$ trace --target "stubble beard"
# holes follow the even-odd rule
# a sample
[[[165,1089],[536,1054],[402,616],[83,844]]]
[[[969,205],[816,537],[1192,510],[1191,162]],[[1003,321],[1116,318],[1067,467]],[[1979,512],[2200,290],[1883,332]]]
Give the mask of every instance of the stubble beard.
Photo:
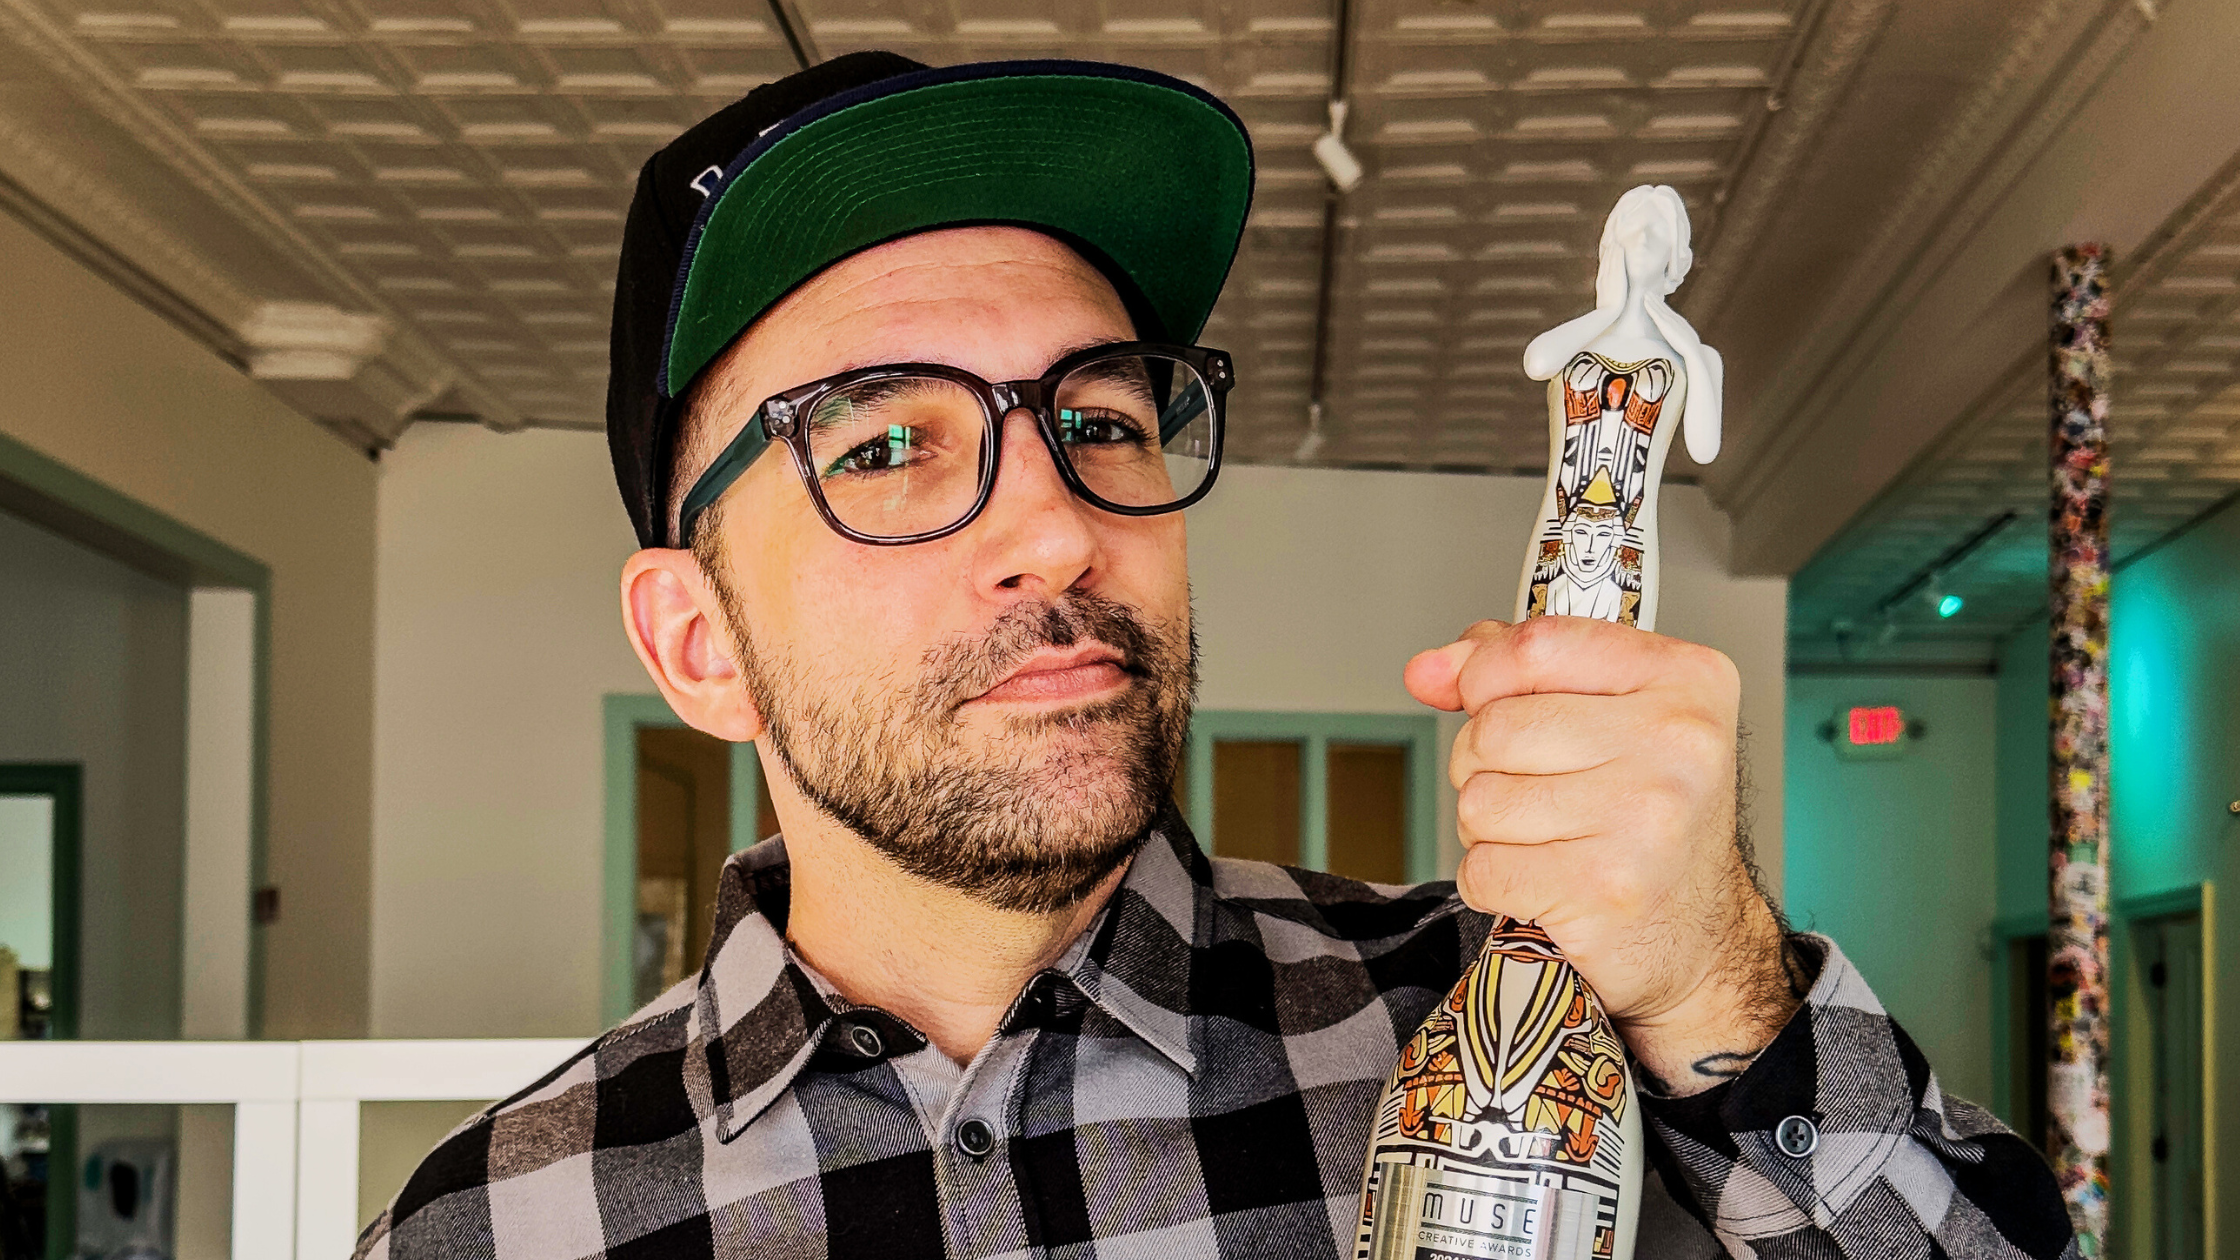
[[[1127,604],[1079,591],[1009,609],[984,635],[936,645],[924,653],[914,680],[893,665],[865,670],[856,686],[821,686],[784,651],[756,641],[726,583],[707,567],[726,608],[743,680],[764,719],[770,747],[806,798],[907,873],[1009,912],[1048,913],[1076,904],[1131,858],[1168,800],[1188,726],[1197,683],[1197,643],[1191,622],[1149,623]],[[961,705],[998,683],[1036,650],[1094,641],[1117,649],[1130,683],[1114,697],[1056,712],[1005,716],[999,739],[968,744]]]

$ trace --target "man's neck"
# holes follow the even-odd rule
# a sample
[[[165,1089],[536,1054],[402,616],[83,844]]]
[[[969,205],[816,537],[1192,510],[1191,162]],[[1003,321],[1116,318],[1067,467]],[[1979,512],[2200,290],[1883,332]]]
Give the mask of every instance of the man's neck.
[[[819,817],[804,827],[786,827],[792,893],[786,934],[800,955],[854,1003],[876,1006],[910,1022],[955,1063],[966,1064],[987,1042],[1029,978],[1058,959],[1090,923],[1126,875],[1125,864],[1074,906],[1048,914],[1012,913],[908,875],[831,820]]]

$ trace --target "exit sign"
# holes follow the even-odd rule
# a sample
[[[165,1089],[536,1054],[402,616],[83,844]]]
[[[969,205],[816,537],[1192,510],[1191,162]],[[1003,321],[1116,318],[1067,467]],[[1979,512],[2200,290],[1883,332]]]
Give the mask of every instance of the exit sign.
[[[1857,760],[1889,759],[1903,755],[1918,727],[1901,707],[1893,705],[1852,705],[1839,710],[1832,721],[1822,726],[1823,735],[1830,741],[1839,757]]]

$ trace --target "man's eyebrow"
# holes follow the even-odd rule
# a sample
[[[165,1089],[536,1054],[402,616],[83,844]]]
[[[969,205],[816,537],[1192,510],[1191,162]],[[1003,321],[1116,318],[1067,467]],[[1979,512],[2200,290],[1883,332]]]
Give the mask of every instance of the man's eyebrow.
[[[1101,337],[1070,345],[1060,350],[1053,359],[1053,363],[1083,352],[1108,346],[1125,344],[1128,339],[1116,337]]]

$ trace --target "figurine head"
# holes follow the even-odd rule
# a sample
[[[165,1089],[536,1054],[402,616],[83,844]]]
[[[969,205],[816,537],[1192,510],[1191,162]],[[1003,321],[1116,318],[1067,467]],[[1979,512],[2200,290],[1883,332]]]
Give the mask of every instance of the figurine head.
[[[1547,381],[1620,318],[1631,295],[1641,296],[1644,312],[1684,365],[1686,384],[1683,424],[1689,456],[1701,465],[1711,463],[1721,447],[1724,361],[1664,299],[1683,282],[1693,264],[1689,219],[1681,197],[1672,187],[1643,185],[1622,194],[1605,223],[1596,282],[1596,309],[1540,334],[1527,345],[1522,362],[1528,377]]]
[[[1691,231],[1686,209],[1680,195],[1672,187],[1642,185],[1623,193],[1608,216],[1601,240],[1597,285],[1597,307],[1621,306],[1629,292],[1639,290],[1656,299],[1676,291],[1692,266]]]
[[[1562,551],[1564,571],[1572,580],[1582,585],[1594,584],[1608,577],[1617,562],[1619,545],[1623,540],[1625,525],[1622,515],[1616,508],[1582,503],[1564,518],[1562,533]]]

